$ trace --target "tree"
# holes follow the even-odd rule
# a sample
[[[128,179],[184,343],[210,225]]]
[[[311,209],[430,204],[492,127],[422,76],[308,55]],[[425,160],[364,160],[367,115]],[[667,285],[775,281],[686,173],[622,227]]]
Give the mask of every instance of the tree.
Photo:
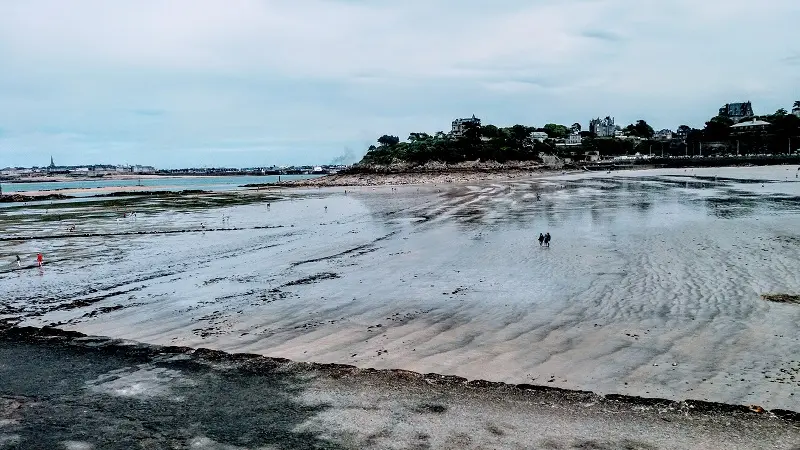
[[[712,141],[719,141],[728,139],[731,131],[730,128],[734,122],[730,118],[722,116],[717,116],[706,122],[703,132],[703,136],[705,140]]]
[[[495,125],[488,124],[490,125],[481,126],[481,135],[485,137],[491,138],[495,138],[499,136],[500,135],[499,130]]]
[[[547,133],[549,137],[554,139],[563,138],[567,137],[569,133],[569,128],[563,125],[554,124],[550,123],[543,126],[543,130]]]
[[[644,120],[639,119],[635,124],[630,125],[625,129],[630,135],[636,136],[647,139],[651,139],[655,133],[653,128]]]
[[[411,133],[409,136],[408,140],[411,142],[421,141],[425,141],[431,138],[427,133]]]
[[[397,145],[400,141],[399,137],[395,136],[388,135],[384,135],[379,138],[378,138],[377,142],[382,146],[392,146]]]
[[[573,133],[580,133],[582,130],[580,123],[575,123],[571,126],[570,131]]]
[[[370,145],[368,149],[369,152],[374,151],[378,148],[374,145]]]
[[[677,134],[681,136],[687,136],[692,129],[692,128],[687,125],[680,125],[677,129]]]
[[[794,108],[800,108],[800,100],[798,100],[794,102],[793,107]]]

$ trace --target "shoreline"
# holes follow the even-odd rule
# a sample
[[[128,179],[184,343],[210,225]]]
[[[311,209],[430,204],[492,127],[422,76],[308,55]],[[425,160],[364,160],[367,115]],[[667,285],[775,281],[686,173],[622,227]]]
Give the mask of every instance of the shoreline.
[[[540,168],[530,169],[480,170],[458,170],[426,171],[387,173],[343,173],[328,175],[312,179],[284,181],[280,183],[250,184],[242,186],[248,189],[273,188],[322,187],[370,187],[385,186],[459,184],[486,181],[507,181],[521,179],[537,178],[555,175],[584,172],[580,170],[570,170],[566,171]]]
[[[0,357],[19,364],[0,366],[0,376],[5,381],[0,389],[0,444],[38,448],[307,448],[311,449],[410,448],[626,448],[649,449],[684,448],[710,449],[793,448],[800,437],[800,420],[796,412],[689,400],[674,401],[564,390],[532,385],[515,385],[398,370],[359,369],[348,365],[305,363],[244,353],[227,353],[201,348],[151,346],[137,342],[38,328],[4,328],[0,321]]]
[[[269,367],[278,371],[299,373],[317,371],[333,379],[348,377],[382,377],[405,383],[420,383],[449,387],[464,387],[476,390],[510,392],[521,394],[546,395],[583,401],[612,402],[632,407],[657,407],[662,410],[679,411],[686,414],[720,414],[726,416],[747,416],[755,418],[761,416],[772,416],[800,426],[800,412],[778,408],[769,410],[757,405],[742,405],[692,399],[676,400],[620,394],[600,394],[585,390],[576,390],[525,383],[510,383],[477,379],[468,379],[460,376],[434,373],[421,373],[404,369],[388,369],[362,368],[349,364],[294,361],[290,359],[250,353],[234,353],[202,347],[172,346],[152,344],[103,336],[95,336],[50,326],[40,327],[9,325],[6,319],[0,319],[0,340],[17,340],[25,342],[51,344],[56,343],[91,348],[103,348],[118,352],[130,351],[152,355],[188,355],[194,358],[201,358],[220,363],[242,363]]]

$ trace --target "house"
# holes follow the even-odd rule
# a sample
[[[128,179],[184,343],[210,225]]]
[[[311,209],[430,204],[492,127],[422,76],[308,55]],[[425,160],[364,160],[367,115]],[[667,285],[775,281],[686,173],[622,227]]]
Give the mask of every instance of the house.
[[[655,133],[654,138],[655,140],[664,141],[668,141],[672,139],[673,137],[673,133],[671,130],[667,129],[663,129]]]
[[[147,166],[135,165],[133,166],[132,167],[132,172],[138,174],[151,174],[156,172],[155,168],[151,166]]]
[[[469,123],[480,127],[481,123],[480,119],[476,118],[474,114],[471,118],[463,118],[457,119],[452,122],[451,136],[456,138],[463,137]]]
[[[754,118],[754,119],[737,123],[731,126],[732,132],[737,134],[758,132],[765,131],[771,124],[768,122],[760,120]]]
[[[582,143],[582,139],[580,133],[578,132],[573,132],[566,138],[565,143],[567,145],[579,145]]]
[[[598,118],[590,120],[589,131],[593,133],[599,137],[614,137],[615,135],[616,129],[613,117],[607,116],[603,119]]]
[[[735,122],[751,119],[754,115],[752,105],[750,101],[745,102],[726,104],[719,109],[719,116],[730,118]]]
[[[533,140],[537,141],[542,142],[547,139],[548,139],[549,135],[545,132],[535,131],[530,133],[530,138]]]

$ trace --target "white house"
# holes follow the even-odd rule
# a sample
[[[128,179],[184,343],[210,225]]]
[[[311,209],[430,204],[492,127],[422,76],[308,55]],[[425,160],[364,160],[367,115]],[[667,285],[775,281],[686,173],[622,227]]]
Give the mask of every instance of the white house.
[[[761,131],[766,130],[767,127],[772,125],[768,122],[756,119],[751,119],[753,120],[739,122],[731,126],[732,131],[736,133],[751,132]]]
[[[665,141],[671,140],[673,137],[673,133],[671,130],[667,129],[663,129],[655,133],[654,137],[656,140]]]
[[[535,131],[530,133],[530,138],[537,141],[542,142],[549,137],[547,133],[545,132]]]
[[[565,141],[566,145],[578,145],[582,143],[582,141],[580,133],[571,133],[567,138]]]
[[[135,165],[133,166],[132,167],[132,172],[138,174],[148,174],[155,173],[156,169],[151,166],[147,166]]]

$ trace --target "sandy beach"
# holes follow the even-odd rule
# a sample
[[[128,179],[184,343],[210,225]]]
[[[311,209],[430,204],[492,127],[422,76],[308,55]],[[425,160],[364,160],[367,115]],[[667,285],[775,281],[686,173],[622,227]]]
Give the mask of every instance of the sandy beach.
[[[112,206],[99,202],[7,208],[0,212],[4,261],[0,261],[0,287],[5,297],[0,316],[20,325],[46,326],[155,344],[203,347],[314,362],[454,375],[466,378],[678,400],[693,399],[800,411],[800,306],[763,300],[762,293],[800,294],[800,184],[795,181],[797,166],[639,171],[394,187],[328,188],[191,196],[181,199],[131,199],[137,218],[121,220]],[[11,255],[21,254],[28,265],[37,251],[45,253],[45,268],[17,270]],[[554,236],[551,248],[539,248],[536,237],[547,230]],[[78,225],[75,234],[62,236],[70,224]]]

